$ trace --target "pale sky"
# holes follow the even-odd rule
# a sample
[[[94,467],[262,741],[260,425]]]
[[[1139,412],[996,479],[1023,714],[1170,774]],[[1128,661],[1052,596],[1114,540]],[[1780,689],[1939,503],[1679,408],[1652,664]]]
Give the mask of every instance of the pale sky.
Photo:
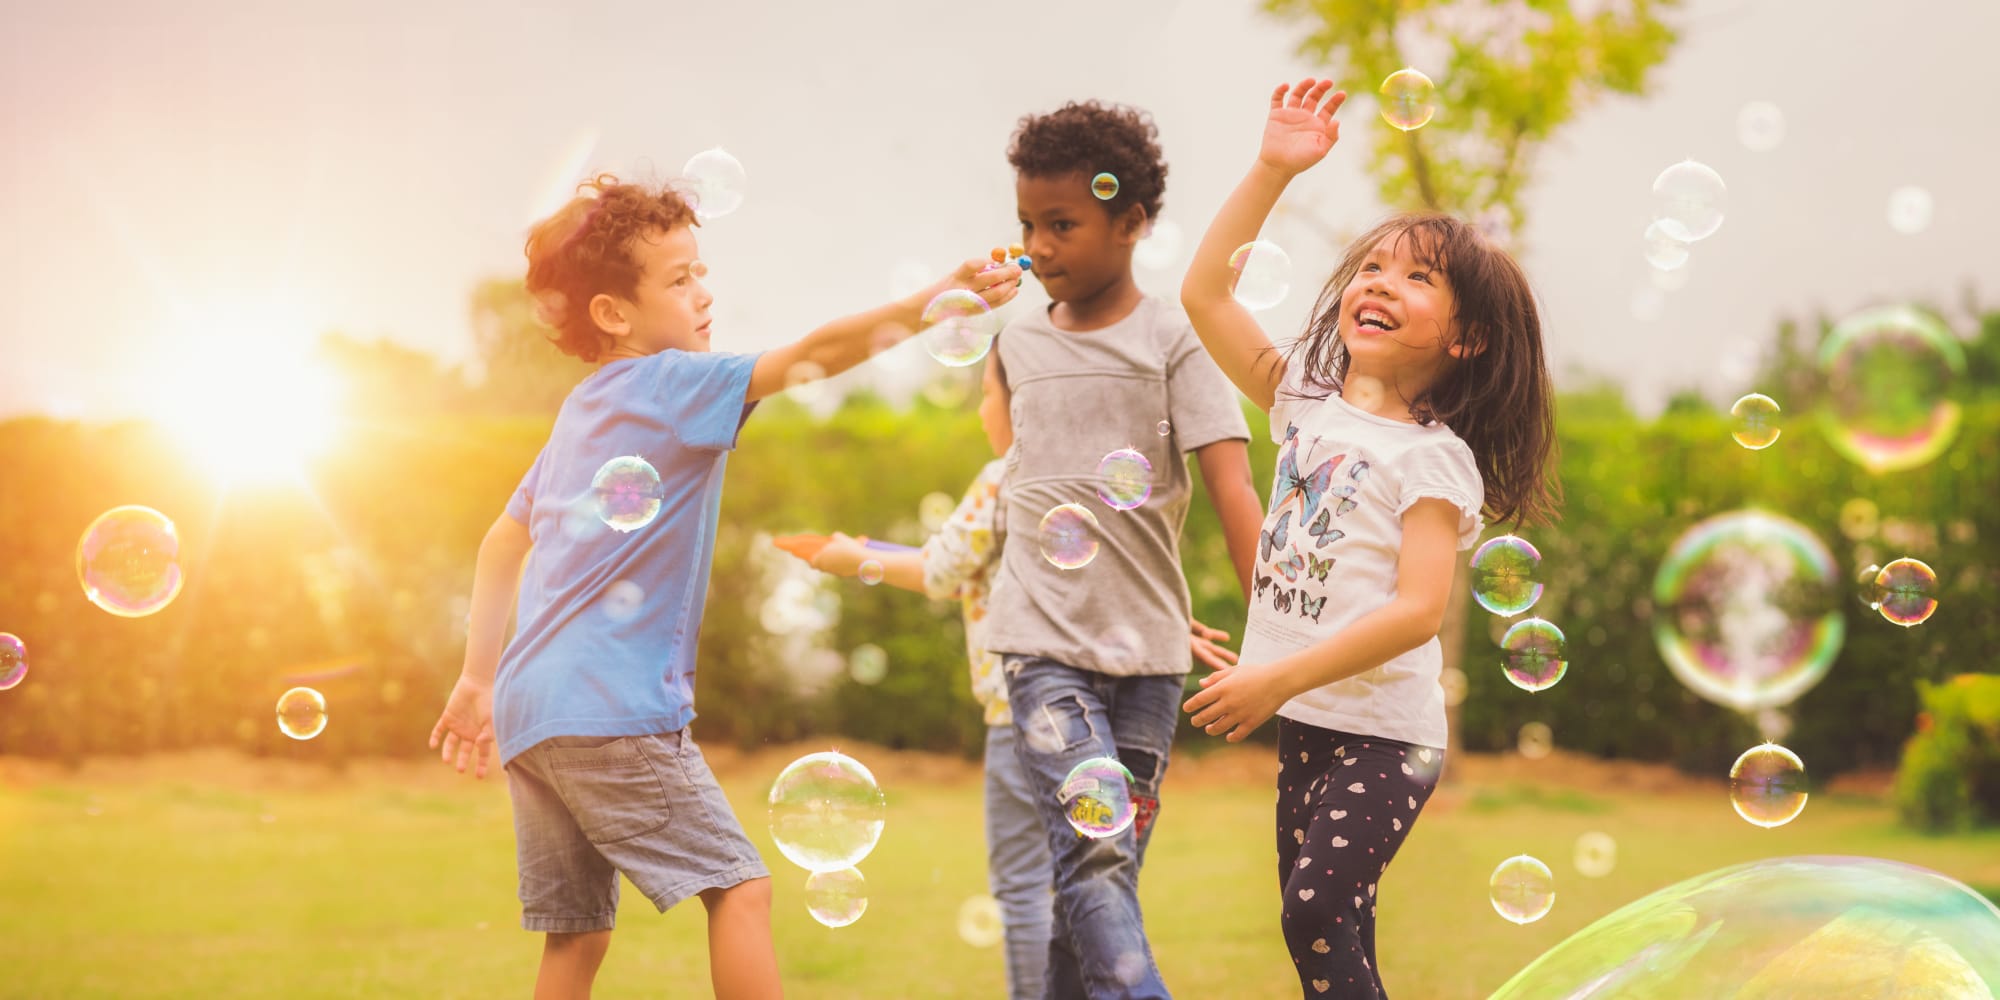
[[[5,3],[0,42],[0,414],[42,410],[94,418],[146,410],[192,389],[175,374],[197,364],[256,379],[265,355],[305,346],[326,330],[387,337],[456,362],[469,357],[468,293],[479,278],[519,274],[525,226],[589,167],[670,178],[692,154],[719,144],[743,161],[750,181],[742,209],[701,229],[721,350],[767,348],[888,296],[897,262],[915,258],[936,270],[1016,236],[1006,145],[1017,117],[1086,96],[1136,104],[1156,115],[1171,168],[1164,213],[1192,242],[1253,155],[1267,95],[1277,81],[1330,72],[1293,54],[1303,28],[1263,16],[1249,0],[950,3],[885,0],[525,5],[361,0],[300,12],[291,5],[188,0],[173,4]],[[1993,112],[2000,5],[1988,0],[1691,0],[1683,37],[1646,100],[1611,99],[1584,112],[1540,158],[1522,256],[1544,305],[1557,373],[1583,368],[1619,378],[1645,410],[1682,385],[1733,393],[1778,319],[1920,297],[1958,302],[1964,286],[2000,302]],[[1656,173],[1686,156],[1712,165],[1730,185],[1727,221],[1695,250],[1684,288],[1654,292],[1640,248]],[[1368,100],[1343,110],[1348,135],[1327,162],[1294,185],[1287,204],[1353,231],[1383,213],[1361,171],[1363,130],[1385,129]],[[1293,335],[1339,250],[1292,221],[1265,231],[1293,254],[1299,279],[1289,300],[1264,315],[1274,336]],[[1754,99],[1782,109],[1786,134],[1776,151],[1752,152],[1737,141],[1737,112]],[[1928,190],[1936,211],[1924,232],[1903,236],[1887,224],[1890,193],[1908,184]],[[1171,297],[1179,272],[1140,272],[1142,285]]]

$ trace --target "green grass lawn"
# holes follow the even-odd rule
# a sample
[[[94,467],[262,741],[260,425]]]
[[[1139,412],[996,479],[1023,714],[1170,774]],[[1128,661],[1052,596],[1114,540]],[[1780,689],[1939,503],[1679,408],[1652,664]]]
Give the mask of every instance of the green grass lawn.
[[[477,783],[416,762],[368,763],[341,771],[207,754],[93,763],[77,773],[0,758],[0,897],[7,915],[0,941],[0,997],[485,997],[526,995],[541,942],[517,928],[511,819],[503,779]],[[1576,929],[1655,888],[1732,863],[1796,853],[1860,854],[1924,864],[1991,892],[2000,886],[2000,833],[1934,840],[1899,829],[1888,806],[1871,797],[1815,795],[1798,822],[1772,831],[1736,819],[1721,788],[1669,780],[1666,790],[1579,776],[1593,769],[1558,756],[1541,762],[1465,762],[1426,813],[1382,885],[1380,953],[1391,994],[1403,998],[1480,997]],[[804,877],[770,847],[759,800],[788,753],[717,759],[730,797],[776,874],[775,938],[790,995],[809,998],[998,997],[1002,992],[1001,951],[964,944],[955,931],[960,903],[984,890],[978,773],[967,764],[855,747],[848,750],[876,769],[889,799],[889,823],[865,871],[871,904],[859,923],[834,931],[812,922],[800,899]],[[1236,751],[1177,763],[1141,888],[1152,941],[1170,987],[1183,997],[1281,997],[1297,993],[1277,926],[1268,751]],[[706,994],[705,920],[697,902],[659,916],[628,887],[598,996],[690,996]],[[1495,863],[1518,852],[1538,855],[1556,872],[1559,898],[1547,919],[1518,927],[1499,919],[1486,900],[1486,880]],[[1617,838],[1617,867],[1607,878],[1585,879],[1569,863],[1576,836],[1595,829]]]

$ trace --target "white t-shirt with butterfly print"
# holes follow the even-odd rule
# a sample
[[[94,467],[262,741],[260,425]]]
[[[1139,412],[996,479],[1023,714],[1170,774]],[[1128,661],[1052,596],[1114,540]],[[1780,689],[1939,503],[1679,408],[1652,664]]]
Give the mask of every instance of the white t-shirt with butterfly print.
[[[1470,448],[1445,425],[1405,423],[1369,413],[1330,393],[1325,399],[1301,399],[1290,375],[1270,412],[1273,440],[1279,444],[1278,465],[1259,545],[1250,611],[1240,656],[1244,664],[1269,662],[1337,635],[1346,626],[1395,597],[1404,512],[1422,498],[1450,501],[1460,511],[1458,549],[1472,548],[1480,535],[1484,487]],[[1277,714],[1313,726],[1437,747],[1447,745],[1446,717],[1440,682],[1441,644],[1434,636],[1425,643],[1359,675],[1316,688],[1288,701]]]

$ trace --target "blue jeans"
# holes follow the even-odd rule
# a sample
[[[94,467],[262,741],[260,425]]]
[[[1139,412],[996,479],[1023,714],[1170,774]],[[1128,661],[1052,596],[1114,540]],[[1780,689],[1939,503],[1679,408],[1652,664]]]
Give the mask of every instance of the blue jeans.
[[[1006,655],[1003,662],[1017,737],[1016,752],[1029,780],[1053,856],[1056,900],[1045,995],[1052,1000],[1115,998],[1148,1000],[1169,998],[1145,936],[1137,894],[1138,875],[1159,806],[1159,790],[1167,765],[1181,698],[1183,675],[1116,677],[1083,670],[1043,658]],[[1087,839],[1072,829],[1057,795],[1074,765],[1097,756],[1114,756],[1133,774],[1134,823],[1120,834],[1101,839]]]
[[[1028,777],[1015,751],[1017,740],[1012,725],[988,726],[985,747],[985,824],[988,849],[990,890],[999,905],[1004,923],[1008,990],[1011,1000],[1038,1000],[1043,994],[1051,936],[1053,871],[1048,843]]]

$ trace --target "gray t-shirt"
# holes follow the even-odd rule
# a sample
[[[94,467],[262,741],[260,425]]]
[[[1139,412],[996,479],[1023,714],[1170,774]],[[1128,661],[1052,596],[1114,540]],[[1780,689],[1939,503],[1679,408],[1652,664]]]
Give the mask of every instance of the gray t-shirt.
[[[1014,444],[1009,449],[997,517],[1005,535],[990,600],[988,646],[994,652],[1045,657],[1074,667],[1115,676],[1174,675],[1189,671],[1188,623],[1189,597],[1177,549],[1193,486],[1185,454],[1217,441],[1249,438],[1238,394],[1206,353],[1183,311],[1149,295],[1127,317],[1108,327],[1082,333],[1059,330],[1040,310],[1016,319],[999,336],[997,345],[1010,389]],[[1038,526],[1053,507],[1077,503],[1095,517],[1096,554],[1087,565],[1066,571],[1045,558]],[[1134,510],[1116,510],[1098,497],[1098,465],[1109,453],[1128,447],[1141,453],[1152,466],[1152,494]]]

